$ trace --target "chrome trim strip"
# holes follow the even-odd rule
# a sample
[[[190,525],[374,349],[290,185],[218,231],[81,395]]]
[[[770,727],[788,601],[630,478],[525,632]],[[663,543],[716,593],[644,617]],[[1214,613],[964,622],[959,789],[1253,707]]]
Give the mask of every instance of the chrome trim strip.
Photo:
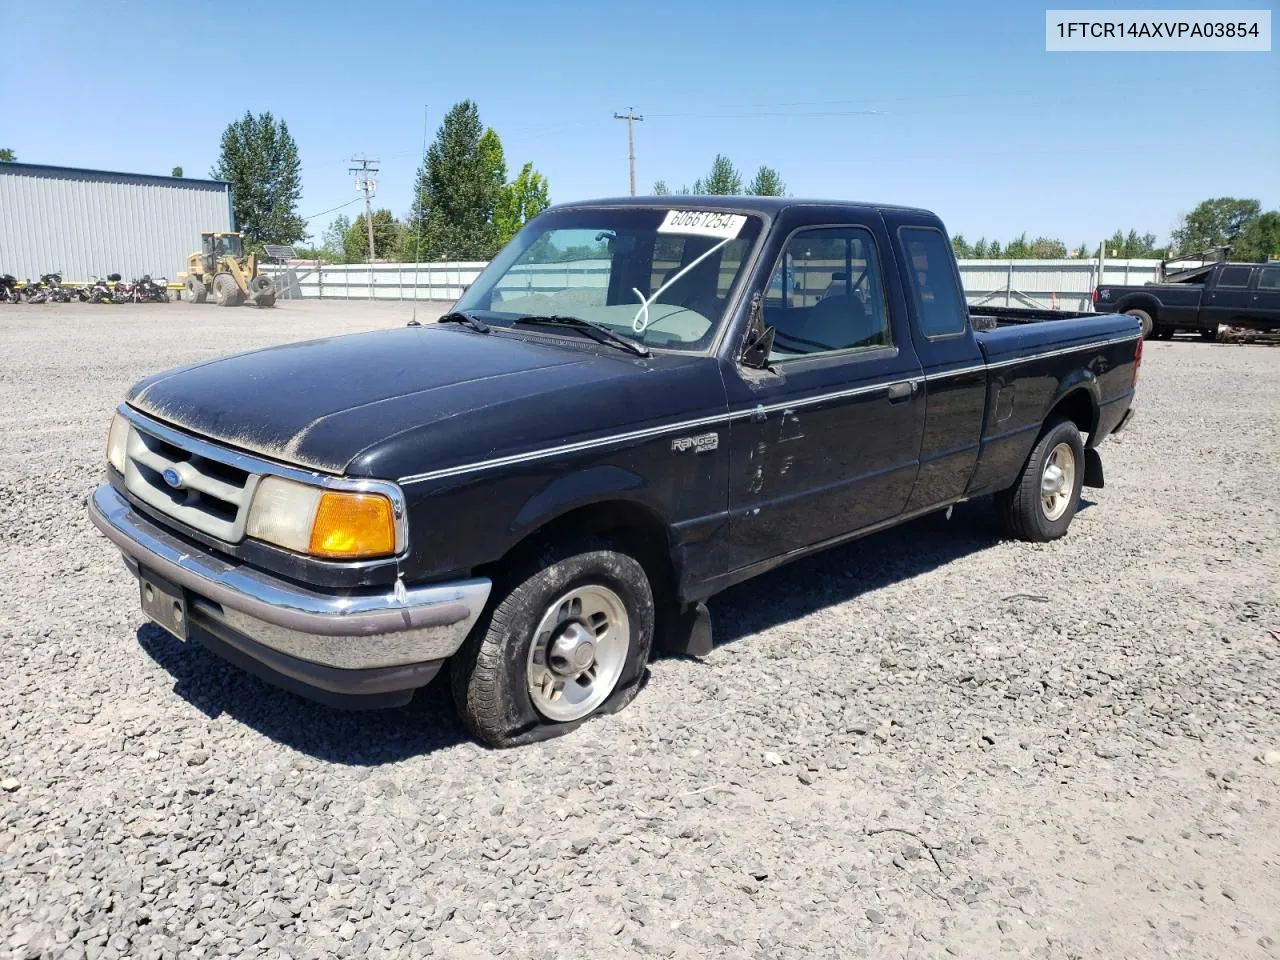
[[[217,444],[161,423],[122,402],[116,411],[132,425],[190,453],[239,468],[254,476],[272,475],[328,489],[356,492],[378,493],[388,497],[392,503],[396,527],[396,556],[406,554],[409,545],[406,501],[403,492],[397,484],[389,480],[341,477],[278,463]],[[244,513],[246,521],[251,502]]]
[[[440,633],[459,646],[485,607],[492,585],[487,578],[383,589],[342,595],[322,593],[277,578],[247,566],[227,563],[211,553],[193,552],[190,546],[144,518],[109,484],[96,488],[87,506],[92,523],[123,552],[130,567],[143,566],[206,599],[272,627],[317,638],[355,638],[419,632],[434,639],[433,649],[424,653],[422,661],[438,657]],[[376,642],[368,647],[370,658],[383,659],[386,654]],[[268,643],[277,630],[268,630],[262,641]],[[321,648],[328,642],[318,639],[315,643]],[[341,665],[354,668],[352,659]],[[314,655],[298,654],[314,660]]]
[[[941,379],[981,370],[997,369],[1026,361],[1069,354],[1139,339],[1131,336],[1084,344],[1030,357],[1020,357],[990,365],[985,364],[937,373],[895,378],[850,389],[758,407],[747,408],[723,414],[675,423],[501,457],[400,477],[397,482],[403,485],[447,478],[494,468],[507,466],[656,437],[671,432],[693,429],[749,418],[762,413],[774,413],[888,389],[891,384],[907,381],[919,383]]]

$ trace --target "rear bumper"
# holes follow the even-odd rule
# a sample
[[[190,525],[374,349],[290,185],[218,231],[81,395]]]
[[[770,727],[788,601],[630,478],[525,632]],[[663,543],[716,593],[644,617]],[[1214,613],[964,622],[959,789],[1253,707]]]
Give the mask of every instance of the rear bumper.
[[[334,593],[314,590],[221,558],[165,530],[141,514],[110,485],[103,484],[91,496],[87,509],[94,525],[120,549],[132,574],[144,567],[186,590],[189,622],[196,636],[216,651],[260,673],[273,673],[331,696],[379,696],[423,686],[464,640],[487,603],[492,581],[480,578],[391,589]]]

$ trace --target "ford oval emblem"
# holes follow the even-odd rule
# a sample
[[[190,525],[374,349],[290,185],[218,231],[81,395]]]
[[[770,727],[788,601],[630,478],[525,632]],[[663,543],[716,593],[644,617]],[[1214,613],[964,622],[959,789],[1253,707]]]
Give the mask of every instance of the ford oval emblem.
[[[173,489],[182,489],[184,485],[182,478],[178,472],[172,468],[168,468],[163,471],[162,476],[166,483]]]

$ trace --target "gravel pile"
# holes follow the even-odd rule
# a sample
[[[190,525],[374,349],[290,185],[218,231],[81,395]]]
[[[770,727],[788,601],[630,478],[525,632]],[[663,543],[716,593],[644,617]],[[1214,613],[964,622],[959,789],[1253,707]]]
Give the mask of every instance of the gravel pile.
[[[271,313],[176,304],[159,308],[0,308],[0,531],[0,653],[0,957],[797,957],[1271,957],[1280,955],[1280,526],[1274,494],[1280,388],[1274,348],[1180,342],[1147,344],[1137,419],[1103,450],[1109,487],[1092,492],[1066,540],[1045,546],[998,541],[986,502],[972,503],[761,577],[712,601],[718,648],[704,661],[656,660],[647,688],[628,710],[552,742],[496,753],[467,741],[439,682],[400,711],[337,714],[270,687],[143,624],[133,579],[86,518],[82,500],[99,478],[109,412],[129,383],[155,369],[269,343],[405,322],[407,304],[283,304]]]

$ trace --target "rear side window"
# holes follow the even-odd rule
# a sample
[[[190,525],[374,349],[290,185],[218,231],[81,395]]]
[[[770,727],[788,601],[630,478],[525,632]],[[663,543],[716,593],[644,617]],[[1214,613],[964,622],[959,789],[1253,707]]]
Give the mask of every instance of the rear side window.
[[[903,227],[899,234],[907,259],[908,276],[906,284],[910,291],[919,325],[925,336],[936,337],[952,335],[963,332],[967,317],[967,310],[956,281],[951,250],[940,231],[929,228]]]
[[[1258,289],[1280,289],[1280,267],[1268,267],[1260,270],[1258,285]]]
[[[1219,276],[1218,286],[1244,287],[1248,285],[1253,268],[1245,266],[1232,266],[1223,268]]]

